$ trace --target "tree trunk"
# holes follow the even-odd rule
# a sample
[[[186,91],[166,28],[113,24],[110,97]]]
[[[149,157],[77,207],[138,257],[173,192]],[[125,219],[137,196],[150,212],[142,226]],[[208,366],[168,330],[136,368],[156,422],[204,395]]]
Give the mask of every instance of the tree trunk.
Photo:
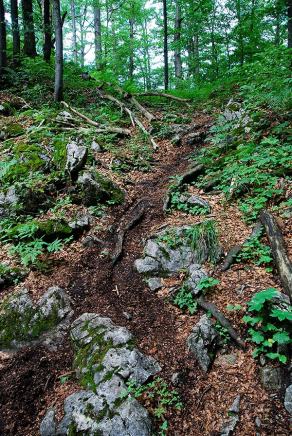
[[[133,79],[134,69],[134,20],[132,17],[129,21],[130,33],[130,47],[129,66],[129,79],[132,83]]]
[[[19,30],[18,13],[18,4],[17,0],[12,0],[10,1],[11,13],[11,23],[12,27],[13,45],[13,61],[14,65],[18,65],[20,61],[20,34]]]
[[[21,0],[22,8],[23,21],[24,33],[24,46],[23,48],[24,54],[30,57],[34,57],[37,55],[36,48],[35,32],[34,27],[33,11],[32,0]]]
[[[4,4],[3,0],[0,0],[0,77],[4,74],[4,69],[7,65],[7,55],[6,36],[6,28],[5,15]]]
[[[43,52],[43,56],[45,61],[48,62],[50,61],[52,46],[52,34],[51,19],[50,0],[44,0],[43,3],[43,21],[44,37]]]
[[[60,0],[53,0],[53,9],[55,32],[55,41],[56,47],[55,52],[55,86],[54,95],[55,101],[59,101],[63,100],[63,41],[62,22],[60,10]]]
[[[102,69],[102,50],[101,29],[101,12],[100,7],[94,7],[94,23],[95,43],[95,60],[97,69],[100,70]]]
[[[70,4],[71,9],[72,21],[72,31],[73,49],[73,55],[74,63],[76,64],[78,63],[78,59],[77,40],[76,21],[76,15],[75,2],[76,1],[72,0]]]
[[[174,51],[174,59],[175,75],[176,79],[181,79],[182,77],[182,70],[181,49],[181,25],[182,21],[181,14],[181,8],[179,2],[179,0],[176,0],[175,24],[174,45],[175,50]]]
[[[292,48],[292,0],[287,0],[287,6],[288,24],[288,48]]]
[[[163,21],[164,49],[164,89],[168,91],[169,83],[169,76],[168,55],[168,30],[167,9],[167,0],[163,0]]]

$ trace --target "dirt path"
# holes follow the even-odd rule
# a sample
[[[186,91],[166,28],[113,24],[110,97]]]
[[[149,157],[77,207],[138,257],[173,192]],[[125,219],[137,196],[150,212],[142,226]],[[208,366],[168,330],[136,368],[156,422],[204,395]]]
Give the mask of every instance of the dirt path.
[[[179,371],[183,376],[183,383],[178,387],[184,404],[183,410],[170,417],[170,435],[183,436],[216,434],[234,398],[238,393],[242,394],[242,417],[236,435],[255,435],[254,421],[256,417],[264,418],[260,435],[288,435],[287,418],[277,397],[272,398],[259,387],[256,365],[249,352],[244,353],[231,346],[229,352],[232,365],[221,355],[208,375],[202,373],[186,348],[186,338],[200,314],[193,316],[186,315],[169,303],[161,294],[150,291],[133,267],[134,260],[140,256],[143,249],[143,240],[163,223],[178,217],[166,218],[163,212],[163,201],[170,177],[183,172],[188,165],[187,157],[192,150],[186,146],[177,148],[161,142],[153,170],[139,178],[129,191],[127,204],[114,208],[109,221],[115,230],[126,211],[140,198],[145,198],[148,205],[144,218],[126,236],[123,256],[113,268],[109,259],[100,255],[101,247],[83,249],[80,243],[48,277],[33,272],[24,283],[34,296],[44,292],[48,286],[57,284],[67,290],[74,303],[74,318],[85,312],[94,312],[111,317],[115,323],[126,326],[134,335],[140,349],[158,360],[162,367],[162,376],[170,381],[173,374]],[[23,350],[7,361],[0,361],[0,435],[37,435],[40,421],[46,408],[54,402],[59,406],[67,395],[78,388],[73,380],[61,386],[59,376],[72,370],[72,353],[67,339],[60,349],[49,351],[43,348]],[[216,217],[231,228],[237,225],[232,219],[228,224],[224,218],[226,212],[219,208],[215,213]],[[114,242],[114,232],[103,235],[106,240],[105,248],[112,251]],[[210,121],[207,116],[199,118],[201,123]],[[192,217],[187,220],[194,223],[196,218]],[[247,229],[241,224],[244,233]],[[217,300],[220,307],[220,294]]]

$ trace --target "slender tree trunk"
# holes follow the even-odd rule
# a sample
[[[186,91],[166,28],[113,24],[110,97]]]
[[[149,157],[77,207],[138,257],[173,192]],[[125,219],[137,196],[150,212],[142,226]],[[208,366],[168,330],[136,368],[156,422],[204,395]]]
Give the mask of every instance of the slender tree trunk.
[[[78,58],[77,39],[76,20],[76,14],[75,1],[73,0],[71,0],[70,6],[71,10],[72,20],[72,31],[73,49],[73,55],[74,63],[77,64],[78,62]]]
[[[32,0],[21,0],[22,6],[23,23],[24,31],[24,44],[23,51],[24,49],[24,54],[30,57],[34,57],[37,55],[36,48],[35,32],[34,28],[33,9]]]
[[[43,22],[44,36],[43,53],[44,61],[49,62],[51,57],[52,43],[52,34],[51,17],[50,0],[43,0]]]
[[[194,58],[195,62],[194,69],[194,74],[196,78],[199,78],[200,72],[200,62],[199,43],[199,37],[197,33],[194,37],[193,43],[194,51]]]
[[[292,48],[292,0],[287,0],[287,6],[288,24],[288,48]]]
[[[151,88],[151,66],[150,59],[149,46],[149,42],[147,26],[147,20],[144,20],[144,23],[142,24],[143,34],[144,48],[145,54],[145,58],[146,80],[146,86],[147,90],[150,90]]]
[[[0,77],[4,74],[4,69],[7,65],[7,54],[6,35],[6,28],[5,15],[4,4],[3,0],[0,0]]]
[[[237,0],[236,3],[236,12],[238,23],[238,33],[239,39],[238,43],[239,47],[239,53],[240,65],[242,66],[244,62],[244,52],[243,33],[242,25],[241,6],[241,0]]]
[[[129,66],[129,80],[132,81],[133,81],[134,69],[134,20],[132,17],[129,21],[130,33],[130,47]]]
[[[181,14],[181,8],[179,2],[179,0],[176,0],[175,25],[174,44],[175,48],[174,53],[174,58],[175,76],[178,80],[182,78],[182,70],[181,49],[181,25],[182,21]]]
[[[20,59],[20,34],[19,30],[18,13],[18,4],[17,0],[10,0],[11,16],[12,33],[13,39],[13,61],[14,65],[19,65]]]
[[[101,12],[100,7],[94,7],[94,23],[95,43],[95,60],[97,69],[100,70],[102,69],[102,39],[101,30]]]
[[[164,89],[168,91],[169,83],[169,75],[168,54],[168,29],[167,8],[167,0],[163,0],[163,21],[164,49]]]
[[[53,13],[54,17],[55,37],[55,47],[56,45],[55,52],[55,88],[54,95],[55,101],[61,101],[63,98],[63,41],[62,22],[60,10],[60,0],[53,0]]]

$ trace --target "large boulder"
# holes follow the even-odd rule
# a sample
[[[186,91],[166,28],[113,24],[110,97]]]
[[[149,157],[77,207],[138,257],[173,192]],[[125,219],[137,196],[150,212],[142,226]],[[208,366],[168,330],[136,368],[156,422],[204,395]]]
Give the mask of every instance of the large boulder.
[[[78,178],[77,181],[77,196],[80,200],[85,206],[92,206],[96,205],[101,202],[104,202],[110,200],[116,203],[121,203],[124,198],[124,193],[110,180],[104,177],[93,169],[84,171]]]
[[[199,365],[204,372],[207,372],[211,366],[215,357],[215,353],[219,343],[219,336],[212,323],[210,319],[205,315],[200,318],[199,322],[195,325],[192,331],[187,340],[187,344],[189,349],[195,356]]]
[[[69,298],[61,288],[57,287],[51,287],[40,299],[36,304],[32,300],[27,289],[23,289],[4,299],[0,305],[0,349],[5,349],[20,348],[33,341],[41,341],[49,345],[54,342],[59,335],[62,328],[65,328],[72,312]]]
[[[101,317],[93,313],[87,313],[82,315],[72,324],[71,337],[75,351],[75,366],[80,383],[88,390],[81,390],[66,398],[64,404],[64,417],[58,424],[56,420],[54,411],[49,409],[41,424],[40,430],[41,436],[52,436],[74,434],[114,436],[151,436],[151,422],[147,410],[134,398],[127,394],[126,382],[131,381],[138,387],[161,369],[154,359],[143,354],[133,346],[133,338],[130,332],[124,327],[116,326],[109,318]]]

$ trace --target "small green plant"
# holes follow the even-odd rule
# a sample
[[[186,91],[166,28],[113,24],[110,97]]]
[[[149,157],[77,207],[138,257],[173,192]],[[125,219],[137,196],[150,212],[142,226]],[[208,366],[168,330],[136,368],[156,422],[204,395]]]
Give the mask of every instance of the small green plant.
[[[200,280],[197,285],[198,289],[204,292],[205,291],[210,289],[218,285],[220,282],[219,280],[212,277],[205,277],[201,279]]]
[[[273,260],[270,247],[260,242],[260,238],[261,237],[257,236],[250,239],[243,244],[241,251],[237,257],[237,261],[242,261],[251,260],[254,264],[258,266],[263,265],[269,265]]]
[[[222,344],[224,345],[228,345],[230,341],[230,336],[228,330],[217,321],[214,325],[215,330],[219,333],[220,339]]]
[[[209,213],[209,208],[207,207],[192,204],[187,201],[187,185],[180,185],[181,180],[181,176],[174,176],[170,178],[174,181],[169,185],[169,190],[170,202],[168,210],[177,210],[193,215],[205,215]]]
[[[234,304],[236,305],[230,304],[229,303],[226,307],[227,310],[230,311],[238,311],[242,310],[242,306],[239,304]]]
[[[250,335],[250,339],[256,346],[252,356],[257,357],[263,353],[268,358],[278,360],[282,363],[287,363],[287,356],[281,352],[283,346],[288,345],[292,343],[291,331],[290,324],[292,320],[292,307],[287,305],[287,310],[278,309],[275,305],[275,298],[278,294],[277,290],[273,288],[269,288],[260,292],[256,293],[248,303],[248,310],[251,314],[243,317],[243,320],[251,327],[247,330]]]
[[[174,300],[173,299],[174,304],[178,306],[182,310],[186,309],[191,313],[189,314],[193,314],[196,312],[197,308],[197,304],[196,300],[194,296],[187,285],[183,284],[176,294]]]
[[[183,406],[177,391],[169,388],[168,384],[160,377],[156,377],[154,380],[144,385],[138,386],[132,381],[127,382],[127,389],[121,393],[121,397],[126,398],[129,394],[136,398],[143,397],[149,400],[153,403],[153,414],[154,416],[160,424],[158,434],[161,436],[165,436],[168,428],[167,416],[171,408],[172,409],[181,410]]]

